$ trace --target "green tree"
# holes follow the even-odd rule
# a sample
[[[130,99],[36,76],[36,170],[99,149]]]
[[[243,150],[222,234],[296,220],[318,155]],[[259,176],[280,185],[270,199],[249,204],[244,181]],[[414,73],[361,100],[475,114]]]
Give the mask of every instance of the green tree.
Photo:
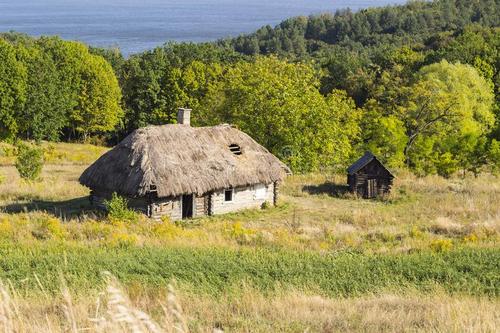
[[[22,110],[17,115],[19,127],[19,132],[27,139],[34,139],[38,141],[44,139],[55,141],[59,140],[62,128],[67,125],[68,121],[64,96],[64,89],[61,88],[62,83],[59,76],[59,73],[50,55],[42,51],[37,46],[24,47],[18,44],[18,51],[19,57],[26,66],[27,70],[27,83],[26,102]]]
[[[198,61],[194,61],[183,69],[180,81],[180,88],[183,93],[183,101],[179,101],[180,103],[195,110],[198,110],[202,101],[212,87],[221,79],[223,72],[223,66],[217,63],[208,63],[208,64]],[[183,105],[178,104],[178,108]],[[196,112],[195,114],[195,118],[196,120]]]
[[[67,121],[68,127],[64,132],[69,140],[76,135],[75,125],[70,122],[70,117],[74,110],[78,107],[79,101],[82,68],[88,55],[88,49],[83,43],[64,41],[57,37],[42,37],[36,40],[36,43],[43,53],[49,55],[52,59],[56,68],[59,79],[58,89],[61,96],[60,108],[60,112],[64,114]]]
[[[376,101],[372,100],[365,105],[363,117],[361,121],[362,133],[362,142],[359,151],[360,155],[364,151],[369,150],[390,167],[403,167],[405,160],[404,151],[407,141],[406,131],[403,121],[394,115],[384,115],[380,105]]]
[[[126,79],[122,85],[126,110],[126,127],[128,131],[151,124],[159,124],[172,123],[176,120],[175,115],[176,107],[183,106],[184,98],[179,83],[181,79],[181,70],[172,66],[168,57],[162,48],[157,48],[141,55],[131,57],[123,67],[123,74]]]
[[[16,159],[15,166],[18,171],[21,178],[32,181],[38,180],[42,171],[44,161],[43,160],[43,150],[41,147],[28,145],[21,143],[17,145],[17,155]]]
[[[118,125],[123,117],[123,111],[120,104],[122,95],[118,82],[111,67],[108,62],[99,56],[93,55],[89,55],[82,67],[80,89],[78,97],[78,106],[70,113],[70,119],[75,127],[76,131],[83,135],[85,141],[89,134],[112,131]]]
[[[15,47],[1,38],[0,39],[0,139],[13,140],[16,136],[20,126],[17,122],[17,115],[22,109],[26,100],[26,85],[27,75],[26,68],[21,62],[17,60]]]
[[[203,100],[203,110],[196,120],[201,124],[211,125],[221,123],[231,123],[249,134],[288,164],[294,171],[301,172],[317,170],[321,168],[343,165],[351,152],[351,142],[358,134],[358,113],[353,102],[344,92],[335,91],[325,98],[319,91],[319,81],[317,72],[308,64],[292,64],[274,57],[259,57],[253,62],[240,62],[228,68],[220,82],[212,87]]]
[[[459,64],[451,64],[443,60],[442,62],[426,66],[420,70],[413,85],[408,88],[408,99],[406,105],[400,109],[400,117],[404,121],[408,140],[404,151],[408,165],[420,165],[415,160],[422,159],[428,159],[426,146],[431,148],[432,154],[439,155],[433,159],[437,161],[441,158],[455,160],[445,163],[446,174],[450,173],[450,164],[458,165],[463,164],[471,150],[467,147],[476,146],[476,141],[490,132],[495,120],[492,110],[494,97],[491,85],[471,66]],[[453,152],[452,156],[444,155]],[[469,144],[464,144],[465,140]]]
[[[175,123],[177,108],[186,106],[197,108],[200,100],[205,94],[211,82],[218,79],[222,71],[220,60],[230,61],[232,52],[223,53],[224,48],[219,49],[214,46],[187,44],[168,44],[163,47],[152,50],[136,56],[131,57],[123,67],[122,75],[125,79],[122,83],[126,113],[126,128],[127,132],[139,127],[145,126],[149,124],[160,124]]]

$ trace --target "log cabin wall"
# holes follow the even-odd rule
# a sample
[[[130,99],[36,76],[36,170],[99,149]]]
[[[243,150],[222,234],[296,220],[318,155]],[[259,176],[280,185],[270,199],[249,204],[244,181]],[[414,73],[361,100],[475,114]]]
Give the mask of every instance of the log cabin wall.
[[[208,216],[216,214],[222,214],[250,208],[260,208],[264,202],[275,203],[278,195],[278,187],[274,184],[257,184],[254,185],[232,189],[232,200],[226,201],[225,194],[226,190],[221,190],[207,193],[203,195],[193,195],[193,217]],[[173,221],[182,220],[182,196],[177,197],[161,198],[127,198],[130,208],[143,213],[154,219],[160,220],[162,216],[167,216]],[[105,209],[104,201],[111,199],[111,194],[107,193],[101,193],[99,194],[92,192],[91,197],[92,203],[97,207]]]
[[[213,205],[212,209],[213,214],[222,214],[252,208],[260,208],[264,202],[269,202],[271,205],[274,201],[274,184],[260,185],[253,185],[246,187],[239,187],[234,189],[233,196],[231,201],[225,201],[225,190],[216,191],[214,192],[212,201]]]
[[[369,163],[354,174],[348,176],[348,181],[351,191],[356,192],[357,194],[366,198],[370,198],[389,193],[391,189],[393,181],[393,177],[391,174],[378,160],[375,159]]]
[[[154,219],[159,219],[164,216],[168,216],[172,220],[178,220],[182,219],[182,197],[174,197],[172,198],[161,198],[155,199],[151,202],[150,207],[150,212],[149,216]]]

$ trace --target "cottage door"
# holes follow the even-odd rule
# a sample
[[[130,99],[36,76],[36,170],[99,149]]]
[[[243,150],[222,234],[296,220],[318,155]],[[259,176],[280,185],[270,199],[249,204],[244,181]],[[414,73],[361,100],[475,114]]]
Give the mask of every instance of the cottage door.
[[[193,196],[192,194],[190,195],[183,195],[182,198],[182,218],[184,219],[193,217]]]
[[[367,197],[370,198],[376,197],[377,193],[377,188],[376,179],[368,179],[367,182]]]

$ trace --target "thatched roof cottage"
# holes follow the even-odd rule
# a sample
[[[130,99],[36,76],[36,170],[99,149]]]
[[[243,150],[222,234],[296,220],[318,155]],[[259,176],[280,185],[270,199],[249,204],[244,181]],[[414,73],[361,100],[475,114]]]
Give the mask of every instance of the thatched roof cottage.
[[[128,198],[130,206],[156,219],[166,214],[174,220],[198,216],[225,213],[243,209],[262,206],[264,202],[277,204],[278,186],[289,170],[280,160],[246,134],[230,125],[222,125],[211,127],[190,127],[190,109],[180,109],[178,115],[178,124],[150,126],[136,130],[85,170],[79,179],[80,183],[91,189],[91,201],[100,204],[115,192]]]

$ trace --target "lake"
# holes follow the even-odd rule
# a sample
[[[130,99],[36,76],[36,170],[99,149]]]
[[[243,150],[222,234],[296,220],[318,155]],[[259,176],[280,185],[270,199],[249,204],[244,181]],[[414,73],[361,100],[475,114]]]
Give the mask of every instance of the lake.
[[[0,0],[0,31],[4,32],[12,30],[36,36],[45,35],[58,35],[65,39],[78,40],[94,46],[107,47],[119,47],[125,55],[141,52],[169,41],[207,41],[251,32],[262,26],[269,24],[274,26],[288,17],[326,12],[333,12],[337,9],[349,7],[354,10],[374,6],[405,3],[407,0],[329,0],[253,0],[249,1],[209,0],[141,0],[38,0]]]

